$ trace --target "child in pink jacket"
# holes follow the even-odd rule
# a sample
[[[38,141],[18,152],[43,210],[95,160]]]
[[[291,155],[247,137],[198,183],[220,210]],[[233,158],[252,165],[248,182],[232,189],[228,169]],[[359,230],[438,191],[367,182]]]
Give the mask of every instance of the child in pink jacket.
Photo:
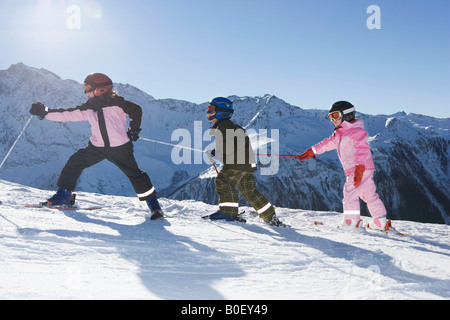
[[[373,178],[375,169],[372,156],[368,142],[368,133],[364,128],[364,122],[360,119],[355,119],[355,109],[353,105],[346,101],[338,101],[332,105],[329,112],[329,116],[335,127],[334,132],[330,137],[322,141],[310,148],[299,157],[299,161],[304,161],[330,150],[337,149],[338,155],[344,170],[347,181],[344,186],[344,196],[343,200],[344,220],[340,227],[346,229],[361,228],[363,223],[360,217],[360,209],[359,198],[366,202],[373,220],[365,226],[372,229],[385,230],[393,229],[391,225],[391,221],[386,218],[387,213],[385,208],[376,191],[376,187]]]
[[[139,137],[140,127],[142,116],[142,108],[138,105],[126,100],[113,91],[113,81],[107,76],[100,73],[94,73],[87,76],[84,82],[84,86],[88,101],[80,106],[68,109],[51,109],[40,103],[34,103],[30,109],[30,113],[38,116],[40,120],[46,119],[52,121],[64,122],[71,121],[89,121],[92,135],[86,148],[80,149],[70,157],[63,169],[57,183],[58,187],[56,194],[46,201],[44,205],[53,206],[74,205],[73,192],[80,176],[85,169],[106,159],[114,164],[127,176],[141,201],[146,201],[152,214],[152,220],[164,217],[156,195],[156,191],[147,173],[139,169],[134,154],[132,141],[136,141]],[[127,129],[127,115],[130,119],[128,131]]]

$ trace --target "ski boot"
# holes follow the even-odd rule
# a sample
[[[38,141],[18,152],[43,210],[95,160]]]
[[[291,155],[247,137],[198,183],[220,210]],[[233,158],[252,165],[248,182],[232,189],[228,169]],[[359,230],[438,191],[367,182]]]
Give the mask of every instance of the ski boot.
[[[366,226],[367,229],[371,229],[381,231],[395,231],[395,227],[394,229],[391,224],[391,220],[387,220],[386,216],[384,216],[377,218],[373,218],[373,220],[369,223]]]
[[[246,220],[238,216],[236,218],[229,216],[223,215],[218,211],[214,213],[213,214],[202,217],[203,219],[216,220],[235,221],[241,222],[245,224]]]
[[[234,221],[236,220],[233,217],[224,215],[218,211],[214,213],[213,214],[202,217],[203,219],[216,220]]]
[[[262,220],[267,224],[272,226],[283,227],[289,227],[289,226],[280,221],[276,215],[277,214],[273,214],[270,219],[266,220]]]
[[[363,223],[362,219],[346,219],[344,218],[343,222],[339,225],[338,226],[339,229],[350,231],[355,230],[360,230],[364,229]]]
[[[162,210],[156,196],[154,196],[150,199],[146,200],[146,202],[151,212],[151,216],[150,219],[153,220],[163,218]]]
[[[75,194],[72,194],[72,192],[66,189],[60,188],[58,188],[57,192],[50,198],[46,201],[42,203],[42,205],[49,206],[73,206],[75,202]]]

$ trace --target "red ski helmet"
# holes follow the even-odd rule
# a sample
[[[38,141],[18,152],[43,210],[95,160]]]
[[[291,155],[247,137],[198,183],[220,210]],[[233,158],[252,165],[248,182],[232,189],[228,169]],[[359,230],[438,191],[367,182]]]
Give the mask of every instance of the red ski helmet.
[[[93,91],[95,96],[101,96],[108,93],[112,91],[113,87],[113,85],[112,81],[109,77],[104,74],[100,73],[93,73],[89,75],[88,75],[84,81],[84,83],[85,93]]]

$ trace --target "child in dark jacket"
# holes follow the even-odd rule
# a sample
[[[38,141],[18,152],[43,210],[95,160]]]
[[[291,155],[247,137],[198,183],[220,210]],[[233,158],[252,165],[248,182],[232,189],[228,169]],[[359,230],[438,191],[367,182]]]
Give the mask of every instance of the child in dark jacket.
[[[147,173],[139,169],[133,153],[133,146],[132,141],[136,141],[139,137],[142,114],[142,110],[140,106],[124,99],[112,91],[113,84],[110,78],[100,73],[89,74],[84,82],[85,92],[89,98],[87,102],[75,108],[67,109],[51,109],[39,102],[32,105],[30,113],[37,116],[41,119],[64,122],[71,121],[90,121],[92,135],[87,147],[79,150],[71,156],[62,171],[57,183],[59,188],[54,196],[47,200],[46,205],[73,205],[74,201],[72,193],[83,170],[106,159],[115,164],[129,179],[137,195],[141,201],[146,201],[152,213],[151,218],[153,220],[162,217],[162,211],[156,196],[156,191]],[[127,114],[130,118],[129,129],[127,131]]]
[[[223,163],[223,167],[215,180],[215,185],[216,191],[219,197],[219,211],[206,217],[212,220],[225,220],[229,221],[242,220],[238,217],[239,199],[237,188],[241,194],[252,206],[257,212],[262,220],[272,225],[278,226],[282,224],[276,216],[274,206],[257,190],[254,178],[254,173],[257,169],[256,162],[249,138],[244,129],[233,122],[230,119],[234,111],[232,102],[228,98],[219,97],[212,99],[209,104],[207,113],[208,119],[213,125],[210,130],[210,135],[215,137],[216,149],[212,153],[216,159]]]

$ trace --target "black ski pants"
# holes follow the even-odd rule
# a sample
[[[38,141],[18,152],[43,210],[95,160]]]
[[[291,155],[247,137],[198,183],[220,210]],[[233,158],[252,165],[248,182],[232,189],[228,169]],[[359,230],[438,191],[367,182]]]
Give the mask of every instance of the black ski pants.
[[[142,201],[152,198],[156,192],[147,173],[139,169],[133,153],[133,145],[131,141],[119,147],[95,147],[89,142],[87,147],[79,150],[69,158],[61,173],[57,183],[58,187],[74,191],[79,178],[83,170],[96,164],[106,159],[116,165],[129,179],[138,197]]]

